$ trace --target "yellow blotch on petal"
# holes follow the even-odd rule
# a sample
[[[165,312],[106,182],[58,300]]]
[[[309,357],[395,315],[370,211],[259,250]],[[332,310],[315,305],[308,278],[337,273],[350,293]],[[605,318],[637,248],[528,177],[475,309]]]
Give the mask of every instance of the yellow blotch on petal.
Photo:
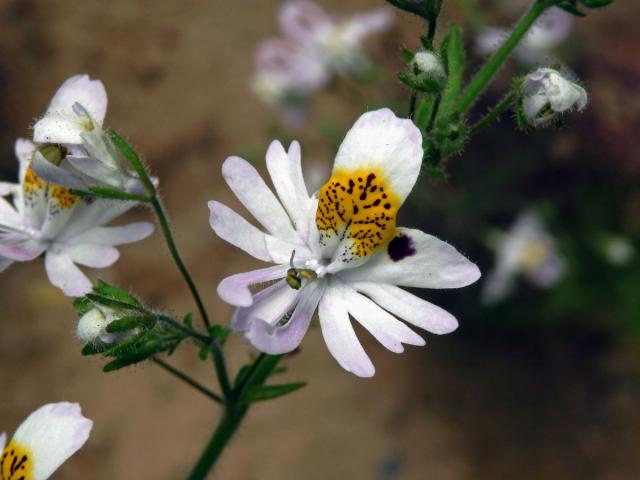
[[[30,163],[25,173],[25,176],[23,184],[23,190],[26,195],[29,196],[35,193],[36,191],[41,190],[45,187],[45,182],[38,177],[33,170],[33,169]]]
[[[27,448],[20,445],[12,441],[6,447],[3,451],[0,457],[0,480],[33,480],[32,469],[33,461],[31,451]]]
[[[397,212],[401,202],[391,189],[387,180],[377,169],[361,168],[354,170],[337,169],[327,183],[320,189],[318,208],[316,214],[316,222],[320,235],[320,242],[325,243],[331,237],[337,236],[339,240],[352,239],[351,257],[362,257],[370,255],[388,243],[395,233]]]
[[[49,192],[49,197],[56,201],[57,205],[62,209],[67,209],[71,208],[77,203],[78,197],[69,193],[69,189],[65,187],[58,185],[51,185]]]

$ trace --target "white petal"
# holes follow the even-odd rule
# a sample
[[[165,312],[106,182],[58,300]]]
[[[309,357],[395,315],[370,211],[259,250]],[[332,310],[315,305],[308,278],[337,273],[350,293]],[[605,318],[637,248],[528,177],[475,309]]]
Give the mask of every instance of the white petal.
[[[118,250],[110,246],[99,245],[95,244],[74,244],[76,245],[65,246],[64,251],[74,263],[94,268],[105,268],[110,266],[118,260],[119,256]]]
[[[381,343],[385,347],[391,351],[396,353],[400,353],[404,351],[403,343],[408,344],[421,346],[425,344],[425,341],[405,324],[397,319],[364,296],[358,293],[351,288],[344,289],[344,297],[349,313]]]
[[[255,168],[246,161],[238,157],[230,157],[225,160],[222,170],[223,175],[230,188],[247,209],[268,232],[280,238],[292,240],[298,237],[286,212],[271,190],[267,186]]]
[[[0,453],[3,451],[6,443],[7,436],[5,432],[2,432],[0,435]]]
[[[247,307],[253,304],[253,296],[248,287],[251,286],[284,278],[289,267],[288,265],[278,265],[271,267],[237,274],[227,277],[221,281],[217,288],[217,292],[221,299],[230,304],[241,307]]]
[[[344,369],[360,377],[370,377],[374,375],[375,369],[355,333],[350,320],[343,296],[344,286],[338,281],[333,280],[327,288],[320,302],[319,309],[319,315],[322,334],[329,351]]]
[[[338,273],[345,280],[350,282],[362,281],[391,284],[400,286],[424,288],[457,288],[467,286],[480,278],[480,272],[477,266],[468,260],[453,247],[437,238],[415,229],[398,228],[396,236],[391,241],[388,246],[377,253],[365,264],[357,268],[344,270]]]
[[[298,347],[307,330],[324,290],[324,285],[320,282],[312,282],[300,291],[299,300],[289,320],[282,326],[275,326],[261,319],[254,319],[246,333],[246,337],[254,347],[263,352],[270,354],[283,354],[291,351]]]
[[[80,133],[87,130],[81,117],[77,115],[73,108],[74,103],[79,103],[90,115],[92,120],[97,123],[98,128],[102,126],[106,114],[107,102],[107,96],[102,82],[98,80],[90,80],[89,75],[76,75],[66,80],[58,90],[51,101],[44,117],[34,125],[34,131],[33,140],[38,143],[58,143],[79,144],[83,142]]]
[[[390,11],[384,8],[380,8],[367,12],[359,14],[354,16],[342,25],[343,30],[342,35],[347,44],[352,45],[359,45],[368,35],[386,30],[390,27],[393,21],[393,17]]]
[[[424,300],[396,286],[364,282],[353,283],[352,287],[371,298],[377,304],[394,315],[420,328],[436,334],[446,334],[452,332],[458,327],[458,323],[454,316],[443,309]]]
[[[84,445],[88,438],[93,425],[92,421],[82,416],[80,406],[74,403],[62,402],[42,406],[31,414],[18,428],[11,440],[31,451],[33,469],[32,480],[44,480],[50,477],[58,468],[63,463],[80,448]]]
[[[69,256],[58,249],[50,249],[45,256],[45,266],[48,277],[51,283],[62,290],[65,295],[73,297],[79,297],[89,293],[92,289],[92,285],[90,281],[75,265]]]
[[[255,258],[265,261],[271,261],[271,256],[268,251],[265,241],[265,233],[256,228],[229,207],[216,201],[209,201],[208,205],[210,212],[209,222],[211,227],[219,237],[237,247],[248,253]]]
[[[64,230],[60,233],[59,240],[70,240],[95,227],[103,225],[109,222],[139,204],[135,202],[129,201],[119,201],[103,199],[95,199],[89,202],[83,200],[75,208],[74,214],[67,223]]]
[[[271,325],[275,324],[289,312],[295,303],[300,291],[292,288],[284,281],[281,281],[257,293],[253,298],[253,304],[248,307],[241,307],[236,310],[231,320],[231,327],[237,331],[246,331],[249,327],[252,320],[259,319]]]
[[[348,132],[340,147],[336,157],[333,172],[342,169],[349,171],[357,169],[373,169],[381,173],[401,203],[405,199],[413,187],[418,177],[421,167],[423,154],[421,133],[411,120],[398,118],[391,110],[385,108],[363,114]]]
[[[126,225],[110,227],[95,227],[73,238],[72,242],[80,244],[92,244],[110,246],[114,246],[136,242],[145,239],[153,233],[154,228],[153,224],[146,222],[134,222]]]
[[[74,189],[83,190],[87,190],[88,186],[83,177],[77,173],[68,170],[53,164],[45,159],[43,155],[37,152],[33,160],[32,167],[37,176],[44,180],[58,185],[62,185]]]
[[[299,42],[307,42],[314,41],[320,31],[331,28],[332,24],[331,20],[324,10],[314,2],[303,0],[285,2],[278,13],[278,18],[281,29],[285,35]]]
[[[498,302],[508,296],[514,286],[514,278],[515,270],[506,267],[506,265],[498,265],[495,269],[488,274],[485,281],[483,282],[482,297],[483,302],[488,305]]]
[[[267,167],[276,191],[281,202],[291,218],[298,233],[303,237],[307,235],[308,213],[311,201],[303,177],[301,163],[301,152],[299,143],[294,141],[286,153],[280,141],[273,141],[269,147],[266,156]]]

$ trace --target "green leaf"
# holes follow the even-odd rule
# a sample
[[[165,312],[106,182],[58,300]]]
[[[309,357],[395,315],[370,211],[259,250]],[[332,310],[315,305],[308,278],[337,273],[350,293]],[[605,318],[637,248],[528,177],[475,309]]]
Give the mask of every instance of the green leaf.
[[[101,295],[93,294],[87,294],[85,297],[97,304],[111,308],[117,310],[134,310],[146,313],[146,310],[142,307],[127,303],[107,297]]]
[[[406,48],[402,47],[400,51],[401,57],[402,57],[406,64],[410,64],[412,62],[415,55],[412,51]]]
[[[211,337],[215,340],[221,345],[225,345],[224,344],[231,333],[230,329],[223,325],[217,324],[209,327],[208,330]]]
[[[460,28],[456,25],[452,25],[442,40],[440,47],[440,53],[447,76],[447,81],[443,92],[439,110],[443,115],[449,113],[453,106],[461,90],[463,77],[465,56]]]
[[[585,7],[593,9],[601,8],[606,7],[610,5],[615,1],[613,0],[580,0],[580,1]]]
[[[83,348],[80,353],[84,356],[88,356],[102,353],[111,347],[101,343],[87,343]]]
[[[202,345],[198,353],[200,360],[204,361],[207,359],[210,352],[210,346],[206,344]]]
[[[94,308],[92,303],[89,299],[84,297],[74,299],[73,304],[74,309],[76,309],[80,315],[84,315]]]
[[[186,314],[183,319],[183,322],[187,327],[192,328],[193,328],[193,316],[190,312]]]
[[[150,198],[146,196],[127,193],[107,186],[90,186],[89,189],[89,193],[93,196],[110,199],[113,199],[127,201],[134,201],[148,203],[150,200]]]
[[[114,333],[128,331],[138,327],[149,329],[153,328],[156,322],[156,318],[155,315],[147,315],[145,316],[131,316],[123,317],[113,321],[106,327],[106,331],[110,333]]]
[[[302,388],[306,385],[306,382],[296,382],[287,384],[266,386],[264,385],[257,385],[253,387],[245,389],[240,399],[241,403],[249,404],[254,402],[274,399],[291,393]]]
[[[143,307],[142,302],[137,297],[130,293],[106,282],[102,280],[98,280],[93,288],[93,293],[109,298],[137,307]]]
[[[159,337],[152,337],[139,344],[135,345],[131,350],[131,352],[119,357],[105,365],[103,369],[104,372],[111,372],[142,361],[159,352],[162,348],[162,343]]]
[[[149,195],[155,195],[155,188],[148,175],[143,164],[135,150],[113,129],[108,129],[106,132],[108,137],[123,155],[138,175]]]
[[[585,17],[586,15],[578,9],[575,5],[569,4],[561,4],[557,7],[577,17]]]

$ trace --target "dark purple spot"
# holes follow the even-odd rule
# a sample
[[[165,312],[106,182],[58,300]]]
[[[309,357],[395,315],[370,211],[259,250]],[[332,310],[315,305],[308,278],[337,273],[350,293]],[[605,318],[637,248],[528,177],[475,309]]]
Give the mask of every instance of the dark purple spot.
[[[406,235],[401,235],[392,239],[388,247],[388,253],[391,259],[395,262],[397,262],[409,256],[415,255],[416,251],[414,247],[414,244],[412,239]]]

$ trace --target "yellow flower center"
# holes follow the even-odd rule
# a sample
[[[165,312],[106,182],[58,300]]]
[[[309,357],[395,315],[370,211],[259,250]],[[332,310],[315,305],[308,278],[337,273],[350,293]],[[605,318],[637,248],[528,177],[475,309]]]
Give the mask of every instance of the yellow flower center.
[[[57,206],[63,210],[72,208],[77,202],[79,197],[71,194],[68,188],[54,184],[48,184],[36,175],[30,163],[26,171],[23,186],[23,190],[26,201],[33,206],[42,190],[47,188],[48,197],[54,200]]]
[[[530,241],[524,249],[520,262],[521,269],[526,273],[530,273],[540,266],[540,265],[545,258],[548,252],[548,243],[543,241]]]
[[[316,222],[320,235],[320,243],[326,245],[329,239],[337,237],[339,241],[347,239],[352,240],[351,256],[356,257],[368,256],[386,244],[395,234],[396,218],[400,202],[396,195],[392,192],[385,178],[379,171],[362,168],[348,171],[340,169],[336,170],[330,180],[320,189],[318,208],[316,214]]]
[[[0,480],[32,480],[32,456],[30,451],[26,448],[12,441],[5,448],[0,459]]]

